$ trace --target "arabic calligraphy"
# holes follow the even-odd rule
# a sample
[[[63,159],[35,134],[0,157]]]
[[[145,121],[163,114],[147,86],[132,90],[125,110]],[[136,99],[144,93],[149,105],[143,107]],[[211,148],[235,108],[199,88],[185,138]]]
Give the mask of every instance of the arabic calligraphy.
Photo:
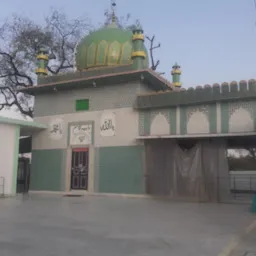
[[[80,125],[72,125],[70,128],[70,145],[87,145],[92,143],[92,124],[82,124]]]
[[[113,124],[111,119],[108,119],[104,121],[104,123],[100,128],[101,131],[105,131],[110,130],[114,131],[115,129],[114,125]]]
[[[58,140],[62,138],[63,134],[63,120],[59,118],[52,120],[49,125],[49,129],[50,137],[55,140]]]
[[[62,134],[62,129],[60,128],[62,128],[60,124],[53,124],[51,128],[50,133],[55,133],[58,134],[56,133]]]
[[[103,112],[102,117],[101,115],[100,126],[100,132],[101,136],[106,137],[110,136],[114,136],[116,131],[115,114],[111,112]]]

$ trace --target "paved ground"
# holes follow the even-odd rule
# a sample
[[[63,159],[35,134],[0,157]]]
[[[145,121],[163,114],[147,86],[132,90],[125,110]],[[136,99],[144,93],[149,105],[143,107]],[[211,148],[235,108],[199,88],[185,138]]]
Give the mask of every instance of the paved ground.
[[[246,231],[242,237],[237,242],[232,253],[231,252],[231,256],[256,256],[256,217],[255,219],[248,227]]]
[[[226,205],[183,203],[175,203],[170,201],[113,197],[62,198],[50,196],[44,197],[35,195],[25,199],[0,199],[0,256],[71,256],[75,255],[98,256],[152,256],[186,256],[218,256],[224,247],[251,222],[253,217],[249,213],[247,205]]]

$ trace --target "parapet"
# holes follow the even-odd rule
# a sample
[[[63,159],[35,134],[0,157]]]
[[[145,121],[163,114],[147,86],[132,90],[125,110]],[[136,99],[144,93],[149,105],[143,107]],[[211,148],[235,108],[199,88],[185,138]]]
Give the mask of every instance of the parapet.
[[[83,71],[70,72],[64,73],[60,73],[56,75],[38,77],[38,85],[64,82],[69,80],[73,80],[85,78],[95,77],[104,75],[131,71],[133,70],[131,65],[121,65],[123,66],[105,67],[101,67]]]
[[[239,82],[234,81],[230,83],[225,82],[221,84],[216,83],[211,86],[207,84],[203,86],[192,87],[187,89],[183,88],[178,91],[174,91],[151,93],[142,95],[138,95],[136,101],[135,108],[140,109],[160,108],[171,107],[186,105],[197,105],[209,103],[213,103],[223,101],[247,100],[251,99],[256,98],[256,79],[252,79],[248,81],[242,80]]]

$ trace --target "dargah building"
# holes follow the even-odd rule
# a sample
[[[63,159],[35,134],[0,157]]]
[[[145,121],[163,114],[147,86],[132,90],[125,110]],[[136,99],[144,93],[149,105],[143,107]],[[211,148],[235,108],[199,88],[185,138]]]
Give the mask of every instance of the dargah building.
[[[200,86],[183,90],[180,81],[181,70],[178,64],[173,65],[169,81],[150,69],[149,64],[148,52],[144,44],[144,31],[140,28],[129,31],[118,27],[113,14],[112,23],[86,36],[77,44],[75,60],[76,70],[72,72],[53,76],[47,76],[46,66],[48,61],[48,53],[42,48],[38,54],[39,65],[37,71],[39,85],[20,90],[35,97],[34,121],[44,127],[32,133],[32,160],[30,174],[30,192],[56,192],[66,194],[107,193],[164,196],[209,201],[216,201],[229,196],[229,169],[226,151],[228,147],[243,144],[251,145],[255,143],[256,127],[256,80]]]

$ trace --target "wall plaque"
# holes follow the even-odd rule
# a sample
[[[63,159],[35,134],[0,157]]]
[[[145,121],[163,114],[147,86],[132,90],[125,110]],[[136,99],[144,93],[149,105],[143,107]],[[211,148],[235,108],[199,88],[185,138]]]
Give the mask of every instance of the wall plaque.
[[[75,125],[75,124],[70,126],[70,133],[69,144],[72,145],[88,145],[92,143],[92,124],[79,124]]]
[[[55,140],[59,140],[63,137],[64,127],[64,122],[61,118],[57,118],[52,120],[51,120],[49,124],[49,135],[51,139]]]
[[[104,137],[107,137],[114,136],[116,131],[116,117],[115,113],[111,112],[103,112],[100,119],[100,135]]]

